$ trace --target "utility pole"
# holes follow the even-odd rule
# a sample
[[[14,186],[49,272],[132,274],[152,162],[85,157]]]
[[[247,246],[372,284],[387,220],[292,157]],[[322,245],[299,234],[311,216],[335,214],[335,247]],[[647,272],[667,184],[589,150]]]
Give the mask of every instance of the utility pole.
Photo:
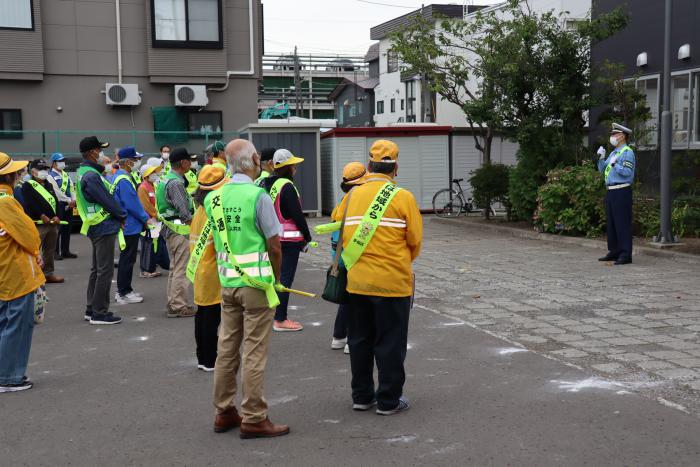
[[[663,108],[661,119],[660,176],[660,193],[661,197],[660,218],[660,233],[652,240],[659,245],[669,245],[675,243],[676,239],[672,232],[672,225],[671,221],[672,211],[671,172],[672,142],[671,88],[671,38],[672,16],[672,0],[665,0],[664,60],[663,81]]]
[[[297,117],[303,117],[303,105],[301,83],[300,63],[297,51],[297,46],[295,46],[294,53],[294,78],[296,97],[296,108],[295,112]]]

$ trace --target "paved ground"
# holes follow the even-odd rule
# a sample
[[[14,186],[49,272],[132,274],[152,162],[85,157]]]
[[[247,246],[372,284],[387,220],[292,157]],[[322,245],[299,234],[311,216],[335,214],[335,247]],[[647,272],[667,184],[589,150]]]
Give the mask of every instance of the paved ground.
[[[194,369],[192,320],[169,320],[164,317],[164,278],[135,281],[147,299],[143,304],[118,308],[125,318],[123,325],[103,328],[84,324],[82,317],[88,246],[84,239],[74,237],[80,260],[58,262],[58,272],[67,276],[68,283],[48,288],[53,300],[45,324],[36,328],[29,372],[37,386],[29,392],[0,396],[0,465],[11,465],[341,465],[696,465],[700,454],[700,419],[668,405],[679,404],[694,412],[698,395],[691,390],[698,341],[691,327],[699,325],[698,267],[682,266],[649,258],[622,270],[596,264],[596,251],[474,234],[427,222],[428,243],[417,267],[419,293],[411,324],[406,392],[414,404],[408,413],[388,418],[350,411],[348,361],[341,352],[329,350],[334,307],[321,301],[294,299],[293,315],[307,326],[301,334],[274,335],[266,382],[272,420],[292,425],[292,435],[274,440],[240,441],[235,432],[219,435],[212,433],[211,376]],[[328,259],[324,249],[303,258],[296,286],[319,291]]]

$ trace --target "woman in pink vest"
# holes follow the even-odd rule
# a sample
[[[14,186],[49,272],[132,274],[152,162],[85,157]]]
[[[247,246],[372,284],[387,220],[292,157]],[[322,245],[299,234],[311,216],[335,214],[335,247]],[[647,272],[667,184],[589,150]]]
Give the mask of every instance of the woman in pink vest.
[[[297,190],[293,183],[294,176],[297,171],[297,166],[305,159],[294,156],[288,149],[278,149],[273,156],[274,173],[262,182],[263,187],[269,192],[274,204],[275,209],[283,230],[281,236],[283,256],[282,260],[281,283],[288,288],[292,286],[298,263],[300,253],[305,250],[307,245],[312,239],[310,232],[303,213],[301,201]],[[289,297],[289,293],[279,293],[280,303],[276,310],[273,329],[278,332],[301,331],[304,327],[298,322],[288,319],[287,312]]]

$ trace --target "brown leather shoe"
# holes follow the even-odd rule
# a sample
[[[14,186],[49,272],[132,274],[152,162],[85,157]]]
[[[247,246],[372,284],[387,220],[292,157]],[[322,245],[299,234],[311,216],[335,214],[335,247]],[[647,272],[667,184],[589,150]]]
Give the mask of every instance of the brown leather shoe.
[[[50,276],[46,276],[45,279],[46,283],[62,283],[64,282],[64,278],[60,276],[52,275],[48,275]]]
[[[287,434],[291,431],[288,425],[275,425],[267,418],[263,421],[255,424],[245,423],[241,423],[240,434],[240,439],[264,438],[268,438],[282,436]]]
[[[242,420],[234,406],[226,411],[216,415],[214,425],[214,431],[217,433],[221,433],[226,432],[234,428],[241,426]]]

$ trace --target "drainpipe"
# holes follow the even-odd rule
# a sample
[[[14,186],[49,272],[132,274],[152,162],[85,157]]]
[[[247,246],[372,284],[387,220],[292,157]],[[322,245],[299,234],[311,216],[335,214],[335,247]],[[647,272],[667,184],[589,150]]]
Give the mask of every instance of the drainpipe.
[[[215,88],[208,88],[209,91],[216,91],[218,92],[227,90],[229,86],[231,76],[253,76],[255,73],[255,42],[254,13],[253,9],[254,5],[254,0],[249,0],[248,4],[249,14],[249,70],[234,70],[226,72],[226,83],[223,87]]]
[[[121,32],[120,9],[120,0],[115,0],[116,19],[117,51],[118,84],[122,84],[122,78],[123,70],[122,61],[121,38]]]

